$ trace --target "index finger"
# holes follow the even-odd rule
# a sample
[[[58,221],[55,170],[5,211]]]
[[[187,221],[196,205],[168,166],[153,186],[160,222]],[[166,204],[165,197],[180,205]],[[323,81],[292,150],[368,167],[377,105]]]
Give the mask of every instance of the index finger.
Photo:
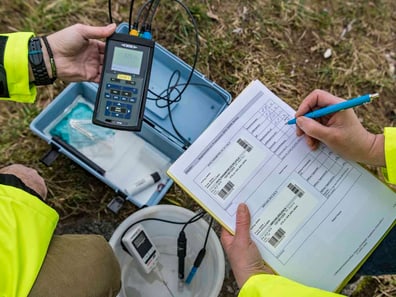
[[[309,94],[302,102],[299,107],[294,117],[298,117],[303,115],[316,109],[339,103],[346,100],[335,96],[325,91],[321,90],[315,90]]]

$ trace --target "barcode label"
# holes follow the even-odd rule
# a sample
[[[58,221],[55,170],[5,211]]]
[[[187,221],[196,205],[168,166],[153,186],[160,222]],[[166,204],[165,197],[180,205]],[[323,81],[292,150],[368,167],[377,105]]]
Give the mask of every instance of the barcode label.
[[[240,138],[237,141],[237,143],[243,147],[247,152],[250,152],[252,149],[253,148],[252,145],[251,145],[246,141]]]
[[[219,191],[218,196],[224,200],[233,190],[234,188],[234,184],[230,181],[228,181],[226,185]]]
[[[276,247],[284,237],[286,233],[282,228],[279,228],[271,238],[269,241],[270,244],[274,247]]]
[[[291,183],[289,183],[288,186],[289,189],[300,198],[304,195],[304,191],[296,185]]]

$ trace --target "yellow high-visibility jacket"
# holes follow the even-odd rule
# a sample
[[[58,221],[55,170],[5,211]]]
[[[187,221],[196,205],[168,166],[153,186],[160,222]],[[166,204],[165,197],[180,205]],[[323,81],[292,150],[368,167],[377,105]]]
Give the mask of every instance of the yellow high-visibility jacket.
[[[343,296],[338,294],[321,290],[303,285],[288,279],[281,276],[264,274],[256,274],[258,275],[251,276],[242,287],[238,297],[330,297]],[[388,127],[384,129],[385,141],[385,151],[386,167],[383,171],[386,178],[389,183],[396,184],[396,127]]]
[[[388,182],[392,184],[396,184],[396,127],[387,127],[384,129],[385,143],[385,152],[386,168],[383,169],[384,175],[387,179]]]
[[[34,34],[30,32],[17,32],[19,33],[0,34],[0,54],[2,48],[4,48],[3,61],[0,60],[0,64],[3,64],[6,73],[8,92],[9,96],[0,96],[2,99],[28,103],[34,102],[36,95],[36,89],[35,85],[29,83],[28,41]]]
[[[14,175],[0,174],[0,297],[27,297],[36,279],[41,267],[58,220],[58,213],[38,198],[38,194],[33,191]],[[1,98],[2,99],[24,102],[33,102],[36,95],[36,87],[29,84],[28,63],[28,40],[34,33],[22,33],[0,34],[0,43],[4,47],[2,64],[6,73],[7,81],[8,96]]]

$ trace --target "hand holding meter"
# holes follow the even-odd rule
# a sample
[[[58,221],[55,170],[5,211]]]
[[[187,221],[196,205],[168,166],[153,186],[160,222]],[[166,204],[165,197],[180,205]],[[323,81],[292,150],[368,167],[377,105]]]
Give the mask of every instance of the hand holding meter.
[[[159,253],[158,251],[148,236],[146,232],[141,224],[137,224],[130,229],[122,238],[122,242],[124,246],[137,262],[139,263],[146,273],[150,273],[156,266],[158,262],[159,257]]]
[[[102,72],[93,115],[93,123],[98,125],[121,130],[139,131],[141,129],[148,89],[155,43],[151,40],[124,34],[115,33],[107,39]]]

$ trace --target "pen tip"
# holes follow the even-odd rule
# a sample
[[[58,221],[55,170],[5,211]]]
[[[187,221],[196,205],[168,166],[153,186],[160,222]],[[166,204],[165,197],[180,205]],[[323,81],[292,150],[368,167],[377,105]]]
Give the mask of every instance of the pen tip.
[[[372,94],[370,95],[370,99],[374,99],[379,97],[379,94],[377,93]]]

